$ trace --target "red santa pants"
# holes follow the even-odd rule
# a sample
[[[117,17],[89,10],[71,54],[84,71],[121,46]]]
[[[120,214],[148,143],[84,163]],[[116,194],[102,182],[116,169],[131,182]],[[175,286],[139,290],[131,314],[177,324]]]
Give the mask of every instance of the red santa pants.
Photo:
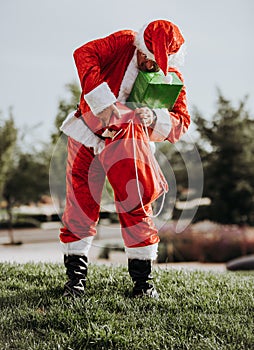
[[[106,146],[104,150],[98,155],[94,154],[93,148],[88,148],[69,137],[68,142],[68,154],[66,174],[66,205],[62,220],[64,225],[60,233],[60,239],[62,243],[68,243],[77,241],[96,235],[96,225],[99,219],[100,203],[106,174],[114,191],[116,207],[118,213],[121,226],[122,236],[126,247],[146,247],[158,243],[159,239],[157,230],[152,220],[148,214],[152,212],[150,197],[150,192],[154,190],[150,185],[146,175],[146,168],[143,166],[139,173],[144,201],[145,212],[140,203],[137,191],[137,184],[135,171],[132,157],[128,158],[117,149],[122,150],[121,145],[114,143],[114,148]],[[116,160],[116,154],[119,154]]]

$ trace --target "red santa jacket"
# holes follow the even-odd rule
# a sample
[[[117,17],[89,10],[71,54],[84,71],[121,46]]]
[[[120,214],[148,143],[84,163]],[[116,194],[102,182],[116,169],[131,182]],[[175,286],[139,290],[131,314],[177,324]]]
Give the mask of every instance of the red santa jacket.
[[[78,73],[82,89],[80,101],[80,107],[84,121],[92,131],[99,134],[102,127],[100,120],[95,116],[107,107],[116,102],[125,73],[134,55],[136,49],[135,44],[135,39],[136,33],[130,30],[123,30],[112,34],[106,37],[89,42],[74,51],[74,58]],[[171,122],[171,128],[163,139],[166,139],[172,143],[178,141],[181,136],[185,133],[190,123],[190,117],[187,109],[186,94],[186,90],[184,85],[173,108],[167,115]],[[174,68],[170,67],[168,71],[174,71],[183,82],[183,78],[179,71]]]

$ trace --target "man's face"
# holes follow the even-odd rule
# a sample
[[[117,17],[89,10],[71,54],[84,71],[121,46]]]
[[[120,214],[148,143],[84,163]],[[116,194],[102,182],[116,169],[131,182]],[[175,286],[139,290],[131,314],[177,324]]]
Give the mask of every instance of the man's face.
[[[147,56],[138,50],[137,53],[137,59],[138,69],[145,72],[158,72],[160,69],[156,62],[147,58]]]

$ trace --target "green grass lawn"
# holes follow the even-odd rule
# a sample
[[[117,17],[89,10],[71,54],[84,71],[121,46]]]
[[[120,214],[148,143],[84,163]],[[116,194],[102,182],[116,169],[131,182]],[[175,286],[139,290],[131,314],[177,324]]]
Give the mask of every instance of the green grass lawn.
[[[155,272],[157,290],[161,293],[159,300],[129,298],[132,287],[126,268],[120,267],[90,266],[86,298],[77,300],[66,300],[61,297],[63,284],[66,280],[64,266],[55,264],[0,264],[0,350],[18,350],[41,349],[45,350],[118,349],[152,350],[171,349],[210,350],[221,349],[254,349],[254,273],[222,273],[190,272],[171,270],[160,270]]]

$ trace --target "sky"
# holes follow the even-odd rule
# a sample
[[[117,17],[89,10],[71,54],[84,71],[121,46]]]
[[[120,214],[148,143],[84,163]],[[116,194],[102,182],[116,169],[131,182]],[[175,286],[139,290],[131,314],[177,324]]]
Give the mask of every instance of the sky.
[[[54,130],[54,122],[57,112],[59,100],[68,96],[66,84],[79,80],[73,60],[73,51],[86,42],[104,36],[121,29],[132,29],[137,31],[145,24],[156,19],[168,19],[179,26],[186,40],[187,52],[184,66],[181,70],[184,76],[190,113],[195,105],[208,120],[216,111],[217,87],[221,90],[223,95],[236,106],[248,94],[247,108],[254,117],[254,47],[253,43],[254,23],[253,19],[254,7],[254,0],[148,0],[144,1],[128,0],[126,3],[118,0],[94,0],[90,1],[72,0],[0,0],[0,118],[7,118],[11,106],[16,125],[27,134],[26,142],[47,142]]]

